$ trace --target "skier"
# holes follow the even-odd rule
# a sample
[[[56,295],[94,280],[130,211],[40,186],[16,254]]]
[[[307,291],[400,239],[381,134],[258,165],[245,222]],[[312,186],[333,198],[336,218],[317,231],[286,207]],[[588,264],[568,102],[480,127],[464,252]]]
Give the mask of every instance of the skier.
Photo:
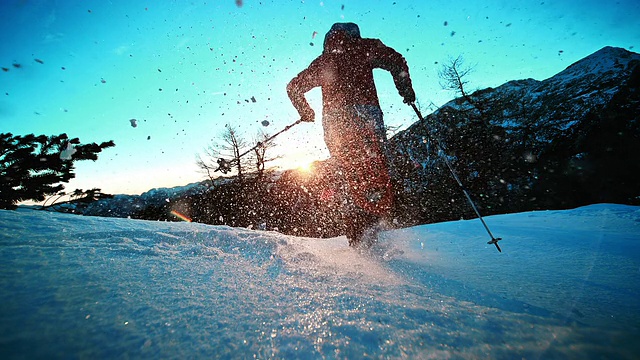
[[[318,86],[322,89],[324,139],[331,156],[336,160],[339,170],[346,181],[352,203],[346,217],[346,234],[351,246],[369,246],[376,236],[375,225],[390,214],[393,204],[393,193],[387,160],[388,156],[386,131],[373,76],[373,68],[380,68],[388,71],[392,74],[397,90],[407,104],[412,104],[415,100],[408,67],[403,56],[377,39],[361,38],[358,25],[351,23],[335,23],[325,36],[323,53],[287,84],[287,92],[302,121],[313,122],[316,115],[305,98],[305,93]]]

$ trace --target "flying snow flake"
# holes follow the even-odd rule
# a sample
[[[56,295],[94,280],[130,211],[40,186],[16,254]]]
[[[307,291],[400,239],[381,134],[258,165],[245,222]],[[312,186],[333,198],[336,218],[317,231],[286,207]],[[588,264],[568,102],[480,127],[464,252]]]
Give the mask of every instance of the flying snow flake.
[[[135,119],[130,119],[129,122],[130,120],[131,127],[136,128],[137,126],[137,120]]]
[[[235,2],[236,6],[240,8],[241,7],[243,6],[243,0],[235,0]]]
[[[261,122],[262,126],[266,127],[270,125],[270,122],[268,120],[264,120]]]
[[[537,158],[535,157],[537,156],[530,152],[527,152],[524,156],[525,161],[531,163],[536,162]]]
[[[60,155],[60,159],[63,160],[71,160],[73,155],[77,152],[77,151],[71,143],[68,143],[66,149],[61,151]]]
[[[253,95],[251,98],[250,98],[253,103],[256,103],[257,101]]]

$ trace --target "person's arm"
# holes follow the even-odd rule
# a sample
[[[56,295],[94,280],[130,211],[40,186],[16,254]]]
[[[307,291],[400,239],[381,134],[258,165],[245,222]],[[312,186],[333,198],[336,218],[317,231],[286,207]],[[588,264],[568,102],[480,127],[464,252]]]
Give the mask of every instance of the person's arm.
[[[390,72],[394,80],[397,89],[400,95],[404,98],[404,102],[408,104],[415,102],[415,93],[412,87],[412,84],[407,63],[404,57],[399,53],[393,49],[385,45],[379,39],[370,39],[373,53],[374,54],[373,63],[374,67],[381,68]]]
[[[309,91],[315,87],[320,86],[320,80],[318,75],[320,58],[314,60],[309,67],[301,72],[288,83],[287,88],[287,93],[293,105],[300,115],[302,121],[314,122],[315,114],[305,97],[305,93]]]

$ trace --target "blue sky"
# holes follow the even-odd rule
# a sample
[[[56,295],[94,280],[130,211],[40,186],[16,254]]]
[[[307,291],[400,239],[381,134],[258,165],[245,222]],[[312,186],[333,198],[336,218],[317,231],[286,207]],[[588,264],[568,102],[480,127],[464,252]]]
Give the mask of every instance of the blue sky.
[[[329,0],[257,1],[245,0],[240,8],[234,0],[186,1],[98,1],[0,0],[0,66],[9,70],[0,72],[0,132],[54,134],[65,132],[86,142],[116,141],[116,147],[105,151],[96,163],[78,163],[77,176],[66,189],[98,187],[109,193],[140,193],[154,187],[182,185],[204,179],[195,166],[195,156],[223,132],[225,123],[235,124],[248,141],[260,130],[274,133],[298,118],[285,93],[286,83],[320,54],[323,35],[334,22],[358,22],[363,37],[376,37],[403,54],[408,61],[418,100],[426,114],[428,104],[442,105],[455,95],[440,88],[437,72],[446,59],[460,55],[475,69],[468,79],[471,90],[499,85],[507,81],[526,78],[544,79],[605,46],[616,46],[635,51],[640,47],[640,27],[636,26],[640,8],[638,1],[614,1],[605,5],[600,1],[498,1],[333,1]],[[322,137],[319,89],[308,94],[318,116],[316,123],[300,125],[278,138],[280,147],[274,150],[286,155],[282,163],[291,167],[328,156]],[[376,71],[376,81],[387,125],[406,127],[416,120],[410,108],[402,103],[389,74]],[[138,119],[138,126],[133,128],[129,120]]]

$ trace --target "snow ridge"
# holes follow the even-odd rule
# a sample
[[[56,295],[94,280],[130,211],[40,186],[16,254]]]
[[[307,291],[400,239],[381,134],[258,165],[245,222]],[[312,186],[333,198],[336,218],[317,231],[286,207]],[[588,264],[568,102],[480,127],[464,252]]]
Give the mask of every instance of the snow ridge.
[[[223,357],[236,358],[425,358],[632,358],[639,353],[640,275],[640,207],[600,204],[566,211],[544,211],[486,217],[495,232],[504,239],[502,255],[487,243],[478,220],[443,223],[385,232],[375,250],[359,252],[348,247],[346,238],[308,239],[274,233],[192,223],[172,223],[69,215],[29,210],[0,211],[0,226],[5,230],[0,237],[0,350],[6,358],[70,357],[199,358]]]

